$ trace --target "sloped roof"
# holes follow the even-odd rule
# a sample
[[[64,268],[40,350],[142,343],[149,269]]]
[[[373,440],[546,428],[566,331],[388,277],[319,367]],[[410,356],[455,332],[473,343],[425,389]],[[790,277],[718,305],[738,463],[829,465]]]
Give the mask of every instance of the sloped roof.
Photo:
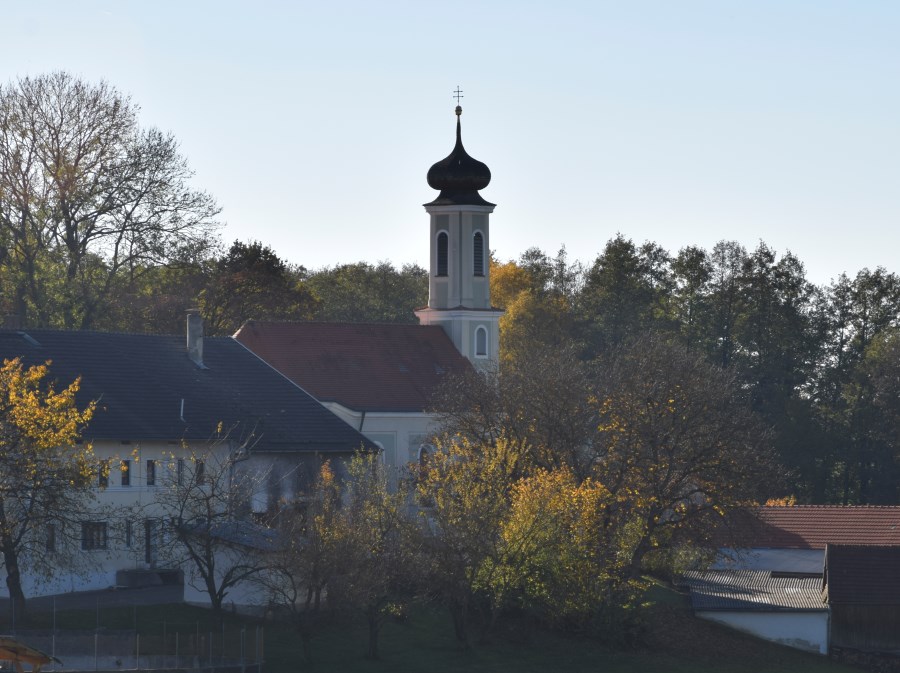
[[[821,611],[826,609],[821,593],[822,576],[793,576],[757,570],[739,570],[731,571],[686,572],[684,579],[690,590],[692,609],[699,611],[705,610],[796,611]]]
[[[428,408],[432,392],[448,373],[461,373],[470,369],[470,364],[456,349],[441,327],[399,324],[320,323],[310,322],[282,323],[247,321],[233,337],[321,401],[333,401],[356,411],[420,412]]]
[[[829,544],[826,549],[825,560],[825,584],[829,603],[845,604],[900,605],[900,546],[836,545]]]
[[[857,506],[802,505],[792,506],[762,507],[755,511],[757,518],[747,517],[736,520],[736,531],[731,531],[739,546],[749,548],[825,549],[826,544],[863,545],[900,545],[900,506]]]
[[[187,355],[184,336],[171,336],[30,329],[26,331],[0,331],[0,359],[20,357],[27,366],[51,361],[50,378],[66,386],[78,376],[82,377],[79,404],[100,400],[93,419],[83,434],[85,439],[148,441],[208,441],[215,435],[218,424],[243,440],[253,435],[255,451],[301,451],[344,452],[357,450],[361,445],[374,448],[362,435],[230,337],[204,338],[204,369],[197,366]]]

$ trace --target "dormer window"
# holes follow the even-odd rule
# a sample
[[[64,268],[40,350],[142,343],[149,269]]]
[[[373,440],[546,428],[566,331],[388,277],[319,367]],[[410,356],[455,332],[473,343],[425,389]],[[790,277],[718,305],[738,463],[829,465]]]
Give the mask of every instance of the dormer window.
[[[448,276],[448,234],[445,232],[439,232],[437,238],[437,263],[436,276]]]
[[[475,232],[473,238],[473,260],[474,276],[485,276],[484,265],[484,239],[481,232]]]

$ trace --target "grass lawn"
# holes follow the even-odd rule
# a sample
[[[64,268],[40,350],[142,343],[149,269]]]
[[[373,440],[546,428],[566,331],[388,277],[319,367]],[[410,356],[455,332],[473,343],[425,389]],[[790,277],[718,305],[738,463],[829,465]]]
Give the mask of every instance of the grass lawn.
[[[407,622],[386,624],[382,632],[380,661],[365,661],[366,632],[363,626],[332,628],[321,633],[312,643],[312,665],[303,660],[297,637],[293,632],[269,630],[266,639],[266,670],[276,673],[299,671],[340,671],[348,673],[411,672],[445,673],[463,671],[490,673],[544,673],[548,671],[606,673],[838,673],[858,670],[831,663],[826,659],[762,641],[693,617],[676,593],[656,591],[651,595],[661,599],[650,611],[647,641],[638,651],[617,652],[588,639],[539,632],[528,637],[512,632],[496,637],[465,652],[455,644],[449,613],[439,610],[419,610]]]
[[[270,673],[292,673],[310,671],[353,673],[407,672],[544,673],[548,671],[606,673],[834,673],[858,671],[818,657],[762,641],[693,617],[678,594],[656,589],[649,596],[655,603],[648,613],[646,642],[636,651],[617,652],[589,639],[541,632],[526,635],[513,631],[500,634],[466,652],[455,644],[449,613],[439,609],[419,608],[405,622],[389,622],[384,626],[380,644],[381,660],[372,662],[363,657],[367,645],[364,624],[328,626],[312,640],[312,664],[305,662],[299,636],[286,625],[265,623],[265,670]],[[183,605],[101,609],[100,626],[127,630],[135,625],[143,632],[159,632],[164,622],[168,631],[206,629],[210,623],[210,611]],[[57,628],[93,628],[97,620],[96,611],[70,611],[57,613]],[[229,615],[225,618],[229,631],[245,624],[249,632],[259,623]],[[34,615],[33,627],[49,626],[49,616]]]

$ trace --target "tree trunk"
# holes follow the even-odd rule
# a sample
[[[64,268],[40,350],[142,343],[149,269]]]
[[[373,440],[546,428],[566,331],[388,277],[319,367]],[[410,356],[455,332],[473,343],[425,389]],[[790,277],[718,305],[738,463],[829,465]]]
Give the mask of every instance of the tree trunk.
[[[2,549],[7,577],[6,582],[10,598],[10,623],[14,626],[26,622],[26,601],[22,585],[17,552],[8,536],[3,536],[2,543]]]
[[[467,649],[469,645],[467,623],[467,614],[468,610],[465,603],[454,600],[450,602],[449,608],[452,616],[455,634],[457,642]]]
[[[379,611],[377,607],[371,607],[366,610],[366,616],[368,627],[368,647],[366,657],[371,660],[376,660],[379,658],[378,653],[378,642],[380,626]]]
[[[22,588],[21,577],[18,561],[18,550],[9,532],[9,527],[6,519],[4,502],[0,499],[0,526],[5,532],[0,538],[0,551],[3,555],[5,569],[7,573],[6,581],[10,598],[10,622],[13,627],[26,621],[26,604],[24,592]]]

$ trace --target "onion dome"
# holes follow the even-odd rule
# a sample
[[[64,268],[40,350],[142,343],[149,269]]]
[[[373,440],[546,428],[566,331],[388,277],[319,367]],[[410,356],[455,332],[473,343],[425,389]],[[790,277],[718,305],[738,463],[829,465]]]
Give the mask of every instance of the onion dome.
[[[427,173],[428,184],[434,189],[440,190],[439,196],[433,201],[424,205],[473,205],[494,206],[481,197],[478,191],[486,187],[490,182],[491,174],[487,165],[469,156],[463,146],[461,138],[461,128],[460,117],[463,109],[457,105],[456,110],[457,120],[456,143],[452,152],[444,159],[434,164]]]

